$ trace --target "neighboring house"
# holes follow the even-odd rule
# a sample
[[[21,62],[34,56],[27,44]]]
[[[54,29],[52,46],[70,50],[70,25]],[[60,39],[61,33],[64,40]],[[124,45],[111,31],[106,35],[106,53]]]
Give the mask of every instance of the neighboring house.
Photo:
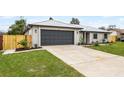
[[[0,31],[0,35],[3,35],[2,31],[1,33]]]
[[[117,28],[110,31],[113,33],[117,32],[116,33],[117,37],[119,40],[124,38],[124,29],[117,29]]]
[[[117,36],[118,35],[117,31],[111,30],[112,34],[111,32],[110,36]]]
[[[32,40],[33,48],[36,44],[37,46],[48,45],[59,45],[74,44],[78,44],[80,42],[80,38],[82,38],[83,39],[83,43],[86,44],[92,44],[92,43],[97,41],[102,44],[103,40],[107,42],[108,41],[108,37],[110,33],[109,31],[103,30],[98,29],[93,27],[80,25],[77,25],[65,23],[51,19],[52,20],[42,21],[44,22],[39,22],[31,24],[28,24],[28,30],[24,33],[27,35],[32,35]]]

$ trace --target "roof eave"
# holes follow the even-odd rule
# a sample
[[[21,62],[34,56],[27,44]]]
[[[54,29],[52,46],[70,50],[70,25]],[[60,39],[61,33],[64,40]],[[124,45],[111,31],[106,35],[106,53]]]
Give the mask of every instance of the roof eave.
[[[80,30],[83,32],[94,32],[105,33],[112,33],[109,31],[93,31],[89,30],[91,31],[85,30]]]
[[[81,27],[71,27],[59,26],[54,26],[48,25],[44,25],[32,24],[27,24],[30,26],[37,26],[50,27],[56,27],[63,28],[67,28],[80,29],[84,29]]]

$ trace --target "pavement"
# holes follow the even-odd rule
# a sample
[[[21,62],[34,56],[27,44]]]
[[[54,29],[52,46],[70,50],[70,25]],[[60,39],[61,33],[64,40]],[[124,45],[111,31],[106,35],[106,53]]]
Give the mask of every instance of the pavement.
[[[57,45],[55,46],[44,46],[43,48],[47,50],[62,60],[67,64],[71,66],[84,75],[88,77],[123,77],[124,75],[124,57],[116,55],[111,54],[96,50],[80,46],[74,45]]]
[[[15,49],[11,49],[13,50],[6,50],[1,54],[6,55],[15,53]]]
[[[41,50],[45,50],[43,48],[39,48],[37,49],[32,49],[28,50],[16,51],[15,49],[9,50],[2,51],[4,52],[1,54],[6,55],[16,53],[21,53],[34,51]]]

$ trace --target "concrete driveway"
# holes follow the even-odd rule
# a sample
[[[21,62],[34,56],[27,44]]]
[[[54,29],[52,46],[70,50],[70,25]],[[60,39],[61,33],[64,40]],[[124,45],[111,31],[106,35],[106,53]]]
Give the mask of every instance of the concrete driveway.
[[[96,76],[94,77],[98,76],[100,77],[109,76],[107,77],[116,76],[124,76],[124,57],[119,56],[103,52],[87,48],[81,46],[71,45],[60,45],[56,46],[46,46],[42,47],[44,48],[62,60],[66,63],[68,64],[86,76]]]

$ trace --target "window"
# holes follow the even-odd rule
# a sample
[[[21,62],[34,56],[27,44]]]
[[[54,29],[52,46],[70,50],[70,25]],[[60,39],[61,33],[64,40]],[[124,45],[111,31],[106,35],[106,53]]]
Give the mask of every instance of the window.
[[[97,39],[97,33],[94,33],[93,36],[94,39]]]
[[[108,35],[106,34],[104,34],[104,39],[107,39],[108,37]]]

